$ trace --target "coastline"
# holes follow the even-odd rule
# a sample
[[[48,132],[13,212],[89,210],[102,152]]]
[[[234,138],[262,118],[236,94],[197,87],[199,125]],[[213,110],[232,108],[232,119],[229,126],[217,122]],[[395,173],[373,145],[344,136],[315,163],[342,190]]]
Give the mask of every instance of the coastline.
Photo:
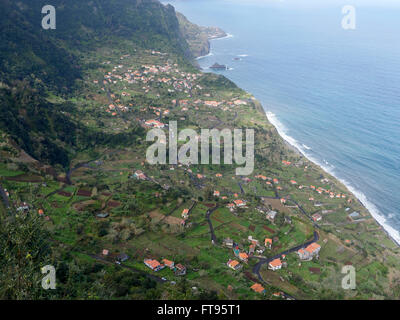
[[[330,168],[323,164],[308,153],[306,152],[312,148],[300,143],[294,138],[289,135],[284,131],[288,130],[284,126],[273,113],[268,111],[262,106],[264,113],[268,120],[275,128],[280,137],[281,137],[288,147],[296,153],[304,157],[322,170],[330,175],[345,187],[359,202],[368,212],[371,217],[372,217],[391,240],[400,248],[400,231],[396,230],[386,222],[386,218],[382,215],[377,207],[371,202],[368,199],[362,191],[356,189],[347,181],[343,178],[341,178]],[[227,33],[227,36],[211,39],[208,41],[215,40],[227,39],[234,37],[232,34]],[[211,45],[208,54],[203,56],[197,57],[196,61],[206,57],[213,56]]]
[[[337,176],[332,169],[330,169],[322,164],[316,159],[311,156],[303,149],[309,149],[308,147],[302,148],[296,139],[286,133],[286,128],[280,122],[274,113],[267,111],[264,109],[267,119],[275,128],[280,136],[293,151],[303,156],[311,162],[333,177],[345,186],[349,193],[353,194],[360,203],[368,212],[392,241],[400,248],[400,232],[387,224],[384,216],[380,213],[378,208],[372,203],[368,199],[362,191],[356,189],[346,180]]]
[[[232,34],[226,33],[226,35],[221,37],[214,37],[208,38],[209,45],[209,49],[207,54],[205,55],[200,56],[196,57],[195,58],[196,61],[202,59],[206,57],[212,56],[214,54],[211,51],[211,46],[210,42],[214,40],[219,40],[231,38],[234,36]]]

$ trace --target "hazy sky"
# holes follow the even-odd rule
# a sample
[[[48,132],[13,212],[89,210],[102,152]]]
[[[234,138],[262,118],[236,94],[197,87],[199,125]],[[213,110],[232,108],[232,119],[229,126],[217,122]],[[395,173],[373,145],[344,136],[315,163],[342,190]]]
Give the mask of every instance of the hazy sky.
[[[319,6],[338,5],[369,6],[380,6],[378,7],[387,6],[395,6],[400,7],[400,0],[222,0],[222,1],[247,3],[261,4],[265,3],[266,4],[282,3],[289,4],[295,6]]]

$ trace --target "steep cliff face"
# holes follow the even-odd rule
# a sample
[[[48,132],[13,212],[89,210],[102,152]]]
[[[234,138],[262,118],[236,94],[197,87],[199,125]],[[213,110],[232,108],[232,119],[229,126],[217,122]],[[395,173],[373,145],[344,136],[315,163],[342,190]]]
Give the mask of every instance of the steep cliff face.
[[[59,89],[72,86],[75,79],[80,76],[79,57],[79,51],[90,50],[104,42],[114,38],[132,39],[138,46],[178,53],[188,58],[192,58],[188,45],[181,33],[178,21],[173,7],[169,5],[165,6],[155,0],[94,0],[90,1],[70,0],[55,0],[50,3],[56,8],[56,30],[45,30],[41,28],[42,7],[49,3],[42,0],[0,0],[0,9],[2,13],[0,43],[0,74],[2,81],[17,79],[26,79],[30,81],[39,78],[48,85],[52,84]]]
[[[128,40],[138,47],[174,53],[186,58],[189,62],[193,57],[181,32],[174,8],[169,5],[165,6],[155,0],[54,0],[50,3],[56,8],[56,30],[45,30],[41,27],[42,9],[49,2],[41,0],[0,0],[0,10],[2,14],[0,21],[0,88],[0,131],[5,133],[30,155],[44,162],[66,166],[69,162],[69,155],[83,139],[87,141],[91,138],[86,126],[65,116],[64,111],[74,113],[74,106],[67,103],[55,105],[45,99],[50,91],[62,96],[71,96],[80,85],[76,80],[81,78],[84,66],[81,57],[86,51],[95,50],[105,44],[116,43],[121,40]]]
[[[217,27],[205,27],[199,26],[190,22],[185,16],[177,12],[177,17],[179,22],[180,30],[189,45],[191,51],[194,56],[198,57],[206,55],[210,52],[210,45],[209,41],[210,39],[223,37],[227,35],[223,30]]]

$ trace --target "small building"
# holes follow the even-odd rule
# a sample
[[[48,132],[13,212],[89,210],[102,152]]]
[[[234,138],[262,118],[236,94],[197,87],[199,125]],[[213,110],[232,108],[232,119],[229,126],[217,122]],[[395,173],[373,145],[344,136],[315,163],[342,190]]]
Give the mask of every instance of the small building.
[[[320,214],[316,213],[312,215],[312,218],[314,222],[318,222],[318,221],[322,220],[322,216]]]
[[[274,222],[275,216],[276,218],[277,212],[272,210],[267,213],[266,217],[269,221]]]
[[[256,283],[252,285],[251,288],[254,291],[258,293],[265,294],[265,292],[266,292],[264,287],[260,286],[262,285],[258,283]]]
[[[249,255],[254,254],[254,253],[256,246],[255,244],[251,244],[249,248]]]
[[[357,212],[355,211],[350,214],[348,215],[352,218],[356,218],[359,217],[360,214]]]
[[[175,275],[181,276],[186,274],[186,267],[181,264],[177,264],[175,267]]]
[[[241,207],[246,205],[246,203],[242,200],[234,200],[234,203],[237,207]]]
[[[29,211],[29,207],[25,202],[15,210],[19,211],[17,212],[22,212]]]
[[[189,215],[189,208],[188,210],[187,208],[183,210],[182,213],[182,218],[184,219],[188,219]]]
[[[266,238],[264,242],[266,248],[271,249],[272,245],[272,239],[268,238]]]
[[[232,248],[233,246],[233,240],[229,238],[227,238],[223,240],[223,245],[229,248]]]
[[[303,260],[311,260],[314,256],[318,256],[321,246],[315,242],[313,243],[312,243],[308,246],[297,251],[297,255],[298,254],[300,259]]]
[[[236,271],[237,270],[238,270],[242,267],[238,261],[236,260],[230,260],[227,262],[227,266]]]
[[[120,262],[124,262],[128,260],[129,258],[130,257],[126,254],[124,253],[119,254],[116,258],[116,261]]]
[[[109,213],[105,212],[101,213],[96,214],[96,217],[101,218],[107,218],[109,215]]]
[[[145,259],[144,262],[144,264],[154,271],[156,272],[164,268],[164,265],[160,264],[157,260],[151,259]]]
[[[215,190],[213,194],[215,197],[219,197],[220,196],[220,192],[217,190]]]
[[[165,126],[166,125],[156,120],[152,119],[153,120],[147,120],[145,123],[145,125],[156,128],[164,128]]]
[[[163,259],[162,262],[165,266],[171,269],[175,268],[174,267],[174,262],[167,259]]]
[[[254,244],[258,245],[259,241],[256,239],[252,237],[254,236],[248,236],[248,240]]]
[[[274,271],[278,270],[282,268],[282,263],[280,259],[278,258],[273,260],[268,264],[269,269],[273,270]]]
[[[138,170],[134,173],[133,177],[140,180],[146,180],[147,178],[145,174],[140,170]]]
[[[248,254],[244,253],[246,252],[241,252],[241,254],[240,252],[238,256],[239,258],[239,259],[245,262],[249,261],[248,260]]]

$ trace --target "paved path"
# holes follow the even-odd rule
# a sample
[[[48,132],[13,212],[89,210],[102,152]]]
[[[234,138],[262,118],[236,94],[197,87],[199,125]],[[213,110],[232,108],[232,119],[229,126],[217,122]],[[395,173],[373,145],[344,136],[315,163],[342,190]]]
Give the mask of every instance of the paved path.
[[[209,225],[211,236],[211,240],[214,245],[217,244],[217,239],[215,235],[214,229],[211,220],[211,215],[214,211],[218,209],[218,206],[217,206],[208,210],[207,210],[206,214],[206,218]]]
[[[143,275],[159,283],[164,283],[168,280],[164,280],[160,277],[154,275],[135,268],[125,265],[122,263],[120,264],[116,264],[121,267],[129,270]],[[103,263],[112,265],[113,263],[97,255],[91,254],[87,254],[91,257],[97,260],[98,261],[103,262]]]

